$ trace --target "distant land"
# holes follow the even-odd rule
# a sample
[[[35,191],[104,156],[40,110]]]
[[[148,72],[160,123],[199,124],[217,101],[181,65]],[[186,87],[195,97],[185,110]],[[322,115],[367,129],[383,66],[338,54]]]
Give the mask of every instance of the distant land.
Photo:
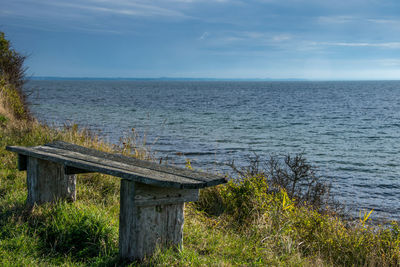
[[[34,76],[29,78],[32,80],[78,80],[82,81],[83,80],[114,81],[307,81],[307,79],[290,78],[284,79],[262,78],[243,78],[239,79],[231,78],[185,78],[169,77],[147,78],[129,78],[117,77],[113,78],[101,77],[66,77],[44,76]]]

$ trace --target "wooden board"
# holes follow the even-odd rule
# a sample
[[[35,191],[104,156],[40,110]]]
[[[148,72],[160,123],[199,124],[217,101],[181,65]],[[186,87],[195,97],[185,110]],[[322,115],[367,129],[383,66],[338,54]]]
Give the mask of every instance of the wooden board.
[[[29,156],[62,164],[65,166],[66,174],[72,174],[84,172],[97,172],[111,175],[133,181],[156,186],[189,189],[197,189],[220,184],[226,182],[226,178],[221,176],[170,166],[157,164],[153,162],[140,160],[118,154],[107,153],[59,141],[42,146],[30,147],[8,146],[7,150],[19,153],[19,155]],[[20,163],[24,164],[23,156],[19,156]],[[27,166],[19,166],[20,170]]]
[[[198,200],[199,196],[199,189],[186,189],[166,188],[153,186],[137,183],[135,183],[135,193],[134,202],[135,206],[154,206],[159,205],[174,204],[188,202],[193,202]]]

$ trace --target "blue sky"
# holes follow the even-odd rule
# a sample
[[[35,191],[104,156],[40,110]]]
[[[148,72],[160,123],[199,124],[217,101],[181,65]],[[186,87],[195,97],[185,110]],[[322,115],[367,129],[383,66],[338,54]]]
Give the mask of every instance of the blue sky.
[[[0,0],[0,31],[4,31],[17,50],[30,55],[27,64],[30,74],[38,76],[87,77],[191,77],[230,78],[296,78],[333,80],[338,79],[400,79],[400,0],[338,0],[334,1],[314,0],[180,0],[39,0]]]

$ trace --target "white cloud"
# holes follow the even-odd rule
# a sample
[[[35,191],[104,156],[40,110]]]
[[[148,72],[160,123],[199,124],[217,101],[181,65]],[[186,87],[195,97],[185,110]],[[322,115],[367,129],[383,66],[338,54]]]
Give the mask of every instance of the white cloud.
[[[379,24],[400,24],[400,20],[386,19],[368,19],[369,22],[371,22]]]
[[[223,33],[222,32],[220,40],[224,40],[228,42],[238,42],[242,41],[249,42],[256,44],[270,44],[278,42],[282,42],[290,40],[293,38],[292,35],[285,33],[271,33],[267,32],[247,31],[231,31],[233,32]]]
[[[226,3],[234,1],[232,0],[169,0],[167,1],[172,2],[189,3],[196,3],[205,2],[209,2]]]
[[[23,17],[37,18],[40,19],[55,17],[62,18],[66,18],[71,17],[71,14],[82,16],[87,16],[111,14],[129,16],[156,17],[183,18],[187,17],[184,13],[180,11],[176,5],[156,4],[158,3],[136,0],[116,0],[112,1],[106,0],[73,0],[69,1],[63,0],[43,0],[38,3],[32,3],[31,1],[23,0],[9,3],[9,4],[0,10],[0,15],[5,16],[11,16],[15,15]]]
[[[384,42],[380,43],[366,42],[307,42],[306,45],[310,47],[318,48],[322,48],[324,46],[329,46],[350,47],[369,47],[395,49],[399,49],[400,47],[400,42]]]
[[[357,19],[356,18],[351,16],[321,16],[317,18],[317,20],[319,23],[328,24],[343,24],[352,22]]]
[[[112,1],[92,0],[90,1],[79,1],[79,3],[67,2],[60,2],[53,1],[49,2],[49,5],[54,5],[54,6],[70,8],[80,10],[86,10],[92,12],[97,12],[117,14],[135,16],[154,16],[179,17],[185,17],[185,15],[179,11],[167,8],[160,7],[155,5],[148,4],[144,4],[136,1]]]
[[[272,38],[273,41],[278,42],[287,41],[293,38],[291,37],[293,36],[286,34],[282,34],[274,36]]]
[[[171,21],[184,20],[190,18],[182,12],[174,5],[161,4],[153,1],[129,0],[58,0],[42,0],[37,2],[26,0],[15,0],[8,3],[4,7],[0,5],[0,18],[4,21],[8,20],[7,25],[12,24],[19,27],[37,29],[47,31],[74,31],[93,32],[117,34],[131,32],[135,30],[134,24],[128,23],[130,18],[145,18],[153,20]],[[102,23],[106,18],[109,23]]]
[[[400,59],[378,59],[380,60],[376,60],[376,63],[382,66],[387,67],[400,67]]]
[[[208,32],[204,32],[200,38],[198,39],[202,40],[206,39],[209,35],[209,33]]]
[[[322,44],[332,46],[336,46],[355,47],[369,47],[388,48],[396,49],[400,48],[400,42],[390,42],[378,43],[358,42],[335,42],[329,43],[319,43]]]
[[[265,36],[266,34],[262,32],[253,32],[246,31],[242,32],[236,32],[235,34],[239,36],[241,36],[247,39],[260,39],[265,38]]]

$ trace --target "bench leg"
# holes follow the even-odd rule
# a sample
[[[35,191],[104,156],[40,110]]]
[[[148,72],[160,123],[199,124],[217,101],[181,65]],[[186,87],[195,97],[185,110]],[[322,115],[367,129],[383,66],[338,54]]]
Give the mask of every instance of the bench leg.
[[[151,205],[143,206],[135,204],[135,197],[138,186],[137,183],[126,180],[121,180],[120,201],[120,214],[119,237],[119,251],[121,259],[133,260],[142,259],[146,256],[151,256],[155,251],[157,247],[163,248],[169,246],[182,247],[184,215],[184,202],[173,204],[169,204]]]
[[[65,175],[64,165],[39,159],[32,157],[28,157],[27,161],[27,181],[28,193],[27,204],[32,206],[36,203],[37,204],[54,201],[58,199],[66,199],[74,202],[76,198],[76,175]]]

